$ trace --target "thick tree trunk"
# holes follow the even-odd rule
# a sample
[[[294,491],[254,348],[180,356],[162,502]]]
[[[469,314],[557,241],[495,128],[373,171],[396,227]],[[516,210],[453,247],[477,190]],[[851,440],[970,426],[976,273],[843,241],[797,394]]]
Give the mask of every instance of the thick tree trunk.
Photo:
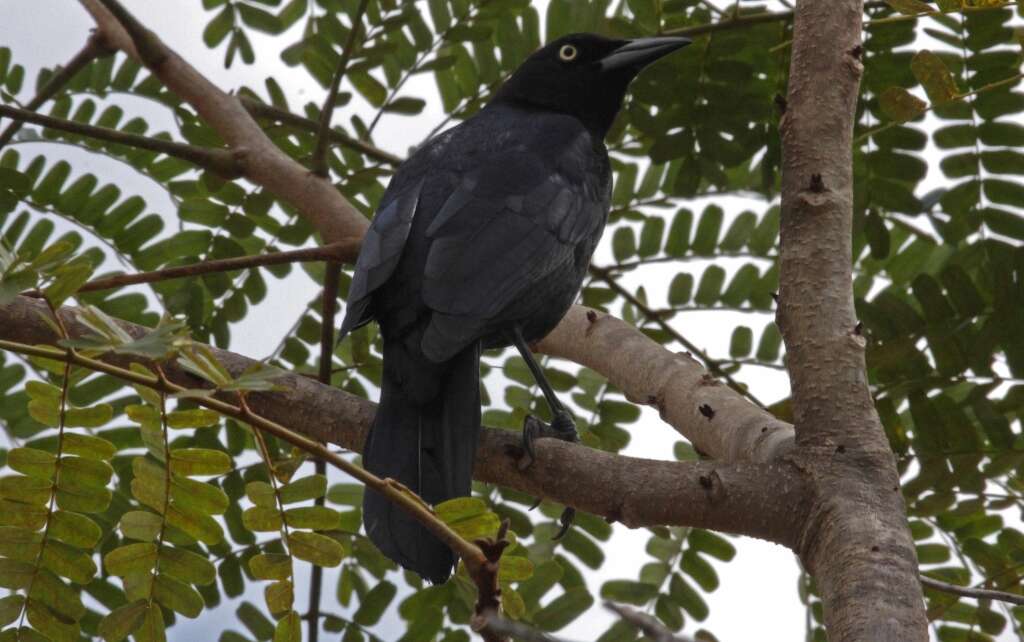
[[[787,106],[782,125],[783,175],[779,325],[784,337],[793,393],[797,458],[807,472],[812,492],[811,511],[796,551],[814,577],[824,603],[826,625],[831,642],[914,642],[928,639],[914,547],[907,525],[895,462],[873,404],[866,377],[863,339],[853,308],[851,256],[852,214],[852,131],[861,73],[862,0],[803,0],[797,4]]]

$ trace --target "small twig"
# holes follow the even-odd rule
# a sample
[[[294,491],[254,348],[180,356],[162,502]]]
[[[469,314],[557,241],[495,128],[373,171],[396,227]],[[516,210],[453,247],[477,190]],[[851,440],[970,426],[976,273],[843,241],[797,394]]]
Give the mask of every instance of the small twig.
[[[923,586],[939,591],[960,596],[978,599],[988,599],[1020,605],[1024,605],[1024,595],[989,589],[960,586],[938,580],[921,574],[920,581]]]
[[[605,282],[608,286],[636,308],[648,319],[656,324],[664,331],[704,363],[708,370],[725,380],[731,388],[765,410],[765,405],[744,386],[737,381],[728,373],[724,371],[719,362],[711,357],[688,340],[677,331],[655,311],[638,299],[635,295],[625,288],[606,270],[592,265],[589,270],[595,277]]]
[[[617,614],[620,618],[636,627],[653,642],[693,642],[692,637],[676,635],[652,616],[638,611],[634,609],[608,601],[604,603],[605,608]]]
[[[169,57],[170,53],[168,49],[157,36],[139,21],[116,0],[96,0],[110,12],[129,36],[142,63],[151,69],[158,68]]]
[[[27,111],[35,111],[58,92],[82,69],[98,58],[113,54],[115,50],[107,45],[99,32],[94,32],[80,51],[65,65],[54,72],[31,100],[24,106]],[[23,123],[21,119],[14,119],[0,134],[0,149],[9,143],[20,129]]]
[[[334,324],[340,277],[340,264],[334,261],[328,261],[325,267],[325,275],[322,299],[321,332],[321,347],[318,378],[320,383],[330,386],[332,374],[332,360],[334,349]],[[308,634],[309,642],[317,642],[319,634],[319,616],[323,577],[322,569],[314,564],[310,578],[309,605],[307,611],[310,617],[308,624]],[[315,461],[315,474],[326,475],[326,462],[318,457]],[[315,505],[320,506],[324,505],[324,496],[322,495],[315,499]]]
[[[160,153],[192,163],[229,180],[240,177],[243,173],[241,166],[230,151],[216,148],[208,148],[127,133],[113,129],[88,125],[69,120],[43,115],[30,110],[0,104],[0,115],[20,121],[33,123],[46,127],[105,141]]]
[[[318,129],[318,122],[313,120],[267,104],[248,96],[242,95],[238,98],[242,105],[253,117],[274,120],[286,125],[316,133]],[[349,147],[360,152],[370,158],[396,167],[403,162],[403,158],[385,151],[333,129],[329,129],[327,133],[332,142]]]
[[[483,634],[488,632],[497,635],[512,637],[519,642],[566,642],[560,639],[550,636],[524,623],[508,619],[496,614],[490,614],[478,631]]]
[[[744,28],[766,23],[792,21],[794,14],[793,10],[781,12],[765,12],[742,15],[733,14],[728,18],[712,23],[666,30],[662,35],[681,36],[695,36],[738,28]],[[887,6],[885,0],[872,0],[864,3],[864,9]]]
[[[368,4],[368,0],[361,0],[357,10],[334,76],[321,112],[316,141],[316,145],[312,155],[311,167],[314,174],[324,177],[328,176],[328,170],[326,158],[328,149],[330,125],[341,81],[346,71],[354,50],[358,36],[362,29],[363,16]]]
[[[318,247],[256,255],[214,260],[142,273],[117,275],[89,281],[79,288],[79,293],[112,289],[133,285],[157,282],[218,272],[227,272],[256,267],[301,262],[329,261],[336,262],[351,262],[355,260],[360,246],[360,240],[349,240]],[[37,289],[22,294],[35,298],[40,298],[41,294]]]

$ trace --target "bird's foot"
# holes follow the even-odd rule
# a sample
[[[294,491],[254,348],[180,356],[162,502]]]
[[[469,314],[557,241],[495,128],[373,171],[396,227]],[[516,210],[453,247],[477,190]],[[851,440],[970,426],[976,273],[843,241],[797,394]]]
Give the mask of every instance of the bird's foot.
[[[524,471],[530,467],[536,459],[533,444],[534,440],[540,438],[553,438],[573,443],[580,441],[574,421],[569,413],[564,411],[556,414],[551,424],[546,423],[531,415],[527,416],[524,422],[523,433],[523,454],[518,465],[519,469]],[[559,519],[561,527],[558,533],[552,538],[559,541],[568,531],[574,522],[576,509],[566,506]],[[531,510],[540,504],[543,499],[538,499],[536,503],[530,507]]]
[[[536,459],[533,441],[539,438],[553,438],[573,443],[579,442],[579,438],[574,421],[568,412],[562,411],[555,414],[552,423],[548,424],[529,414],[524,420],[522,441],[523,449],[523,455],[519,461],[518,466],[521,471],[528,469]]]

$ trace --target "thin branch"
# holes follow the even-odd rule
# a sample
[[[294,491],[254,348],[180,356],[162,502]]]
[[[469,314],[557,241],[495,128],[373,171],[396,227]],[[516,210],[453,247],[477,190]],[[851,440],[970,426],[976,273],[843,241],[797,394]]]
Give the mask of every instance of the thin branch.
[[[254,117],[277,121],[283,124],[314,133],[318,132],[318,122],[313,120],[267,104],[249,96],[241,95],[239,100],[244,108]],[[334,129],[329,129],[327,133],[332,142],[351,148],[374,160],[396,167],[403,162],[403,158],[362,141]]]
[[[264,433],[270,434],[318,458],[323,459],[389,499],[419,521],[435,536],[451,548],[463,560],[471,574],[488,563],[483,551],[476,545],[465,540],[435,515],[432,509],[409,489],[393,479],[382,479],[328,449],[322,444],[253,412],[246,404],[239,406],[210,395],[199,395],[192,397],[197,404],[247,424]],[[174,395],[184,393],[190,389],[159,376],[133,371],[85,356],[74,350],[21,344],[0,339],[0,349],[20,354],[54,360],[107,374],[126,382],[147,387],[162,393]]]
[[[84,124],[73,121],[40,114],[30,110],[0,104],[0,116],[5,116],[9,118],[112,143],[148,150],[187,161],[229,180],[242,176],[242,169],[234,155],[228,150],[208,148],[122,132],[114,129]]]
[[[58,92],[82,69],[98,58],[113,54],[114,50],[106,44],[102,36],[97,31],[89,37],[83,47],[68,63],[57,70],[51,75],[37,93],[24,107],[29,111],[35,111]],[[8,144],[20,129],[23,121],[19,119],[14,119],[0,134],[0,149]]]
[[[330,126],[341,82],[353,53],[356,45],[356,41],[362,29],[363,17],[368,4],[368,0],[361,0],[355,15],[335,73],[324,104],[321,111],[316,140],[316,145],[312,154],[311,165],[313,173],[322,177],[328,177],[328,169],[326,159],[328,148]]]
[[[804,478],[786,457],[763,463],[708,461],[685,462],[653,460],[613,454],[551,439],[538,439],[535,461],[528,471],[518,469],[522,453],[520,434],[486,427],[481,431],[473,474],[480,481],[504,486],[637,527],[656,524],[693,526],[753,536],[793,546],[806,504]],[[247,402],[252,411],[267,420],[301,429],[306,443],[314,445],[317,456],[323,448],[316,441],[327,441],[355,452],[361,451],[377,405],[365,399],[287,371],[276,380],[279,390],[248,393]],[[47,307],[40,301],[20,296],[0,307],[0,339],[20,345],[53,345],[59,338],[40,315]],[[713,424],[716,433],[727,435],[742,429],[763,437],[777,431],[762,433],[761,428],[773,425],[771,419],[724,386],[697,385],[701,393],[720,405],[720,415]],[[232,376],[239,376],[259,362],[223,350],[208,348]],[[634,348],[633,335],[666,352],[628,325],[598,322],[601,329],[614,329],[619,344]],[[91,333],[73,307],[59,311],[73,337]],[[178,385],[195,388],[195,378],[177,364],[169,362],[163,367],[168,377]],[[111,353],[103,361],[124,369],[139,359]],[[133,337],[146,336],[147,328],[121,321],[117,324]],[[690,404],[682,397],[665,407],[683,409]],[[741,444],[734,447],[742,458],[747,449]],[[566,328],[575,333],[575,314]],[[647,351],[642,358],[653,362],[657,359]],[[592,347],[607,350],[603,340]],[[698,414],[696,420],[712,425]],[[753,411],[749,420],[743,410]],[[691,369],[700,372],[691,360]],[[690,392],[680,388],[680,396]]]
[[[683,36],[692,37],[722,31],[740,28],[746,28],[772,22],[787,22],[792,20],[794,16],[794,10],[779,12],[770,12],[743,14],[732,13],[730,18],[707,24],[666,30],[662,35]],[[884,0],[876,0],[863,3],[865,9],[879,7],[888,6]]]
[[[114,289],[132,285],[144,284],[219,272],[227,272],[256,267],[301,262],[331,261],[338,262],[353,262],[358,252],[360,240],[349,240],[318,247],[297,250],[214,260],[142,273],[117,275],[93,280],[86,283],[77,291],[81,293]],[[38,298],[42,295],[37,291],[24,292],[25,296]]]
[[[261,186],[278,199],[289,204],[318,231],[325,244],[363,235],[368,226],[367,218],[336,189],[331,181],[313,174],[275,145],[241,104],[236,96],[225,92],[167,47],[151,32],[140,24],[115,0],[78,0],[94,18],[106,41],[147,65],[157,79],[194,109],[202,120],[224,140],[228,148],[240,157],[247,179]]]
[[[712,358],[705,352],[684,337],[657,313],[641,301],[632,293],[621,285],[607,270],[591,266],[590,271],[594,276],[603,281],[613,290],[643,313],[645,317],[656,324],[690,352],[702,361],[713,374],[722,378],[731,388],[762,408],[767,407],[743,385],[722,369],[720,363]]]
[[[677,636],[654,617],[631,608],[608,601],[604,603],[605,608],[617,614],[620,618],[636,627],[648,638],[653,642],[693,642],[693,639],[687,636]]]
[[[1024,595],[989,589],[968,587],[947,583],[922,574],[920,578],[922,586],[946,593],[977,599],[988,599],[1020,605],[1024,605]]]
[[[481,634],[488,633],[512,637],[518,642],[567,642],[548,635],[531,626],[521,622],[505,618],[499,615],[491,614],[477,629]]]
[[[335,312],[340,280],[340,264],[334,261],[328,261],[326,267],[322,299],[321,332],[321,346],[318,381],[325,385],[331,385],[333,351],[335,346],[334,335]],[[309,604],[307,611],[310,617],[308,625],[309,642],[317,642],[319,634],[319,616],[323,577],[322,569],[314,565],[310,579]],[[326,475],[326,462],[318,458],[315,462],[315,472],[320,475]],[[315,505],[322,506],[324,502],[324,495],[315,499]]]

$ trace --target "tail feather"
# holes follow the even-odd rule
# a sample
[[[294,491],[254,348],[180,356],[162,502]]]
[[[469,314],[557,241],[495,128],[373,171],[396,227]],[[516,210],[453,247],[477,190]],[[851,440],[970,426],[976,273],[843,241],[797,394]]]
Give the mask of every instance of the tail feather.
[[[443,364],[433,364],[428,382],[421,364],[409,359],[403,346],[385,343],[385,369],[379,406],[364,449],[364,466],[376,475],[398,480],[431,504],[470,494],[473,464],[480,428],[479,345],[471,346]],[[451,550],[399,507],[378,493],[368,489],[363,504],[364,525],[371,540],[386,556],[434,583],[446,582],[456,561]]]

